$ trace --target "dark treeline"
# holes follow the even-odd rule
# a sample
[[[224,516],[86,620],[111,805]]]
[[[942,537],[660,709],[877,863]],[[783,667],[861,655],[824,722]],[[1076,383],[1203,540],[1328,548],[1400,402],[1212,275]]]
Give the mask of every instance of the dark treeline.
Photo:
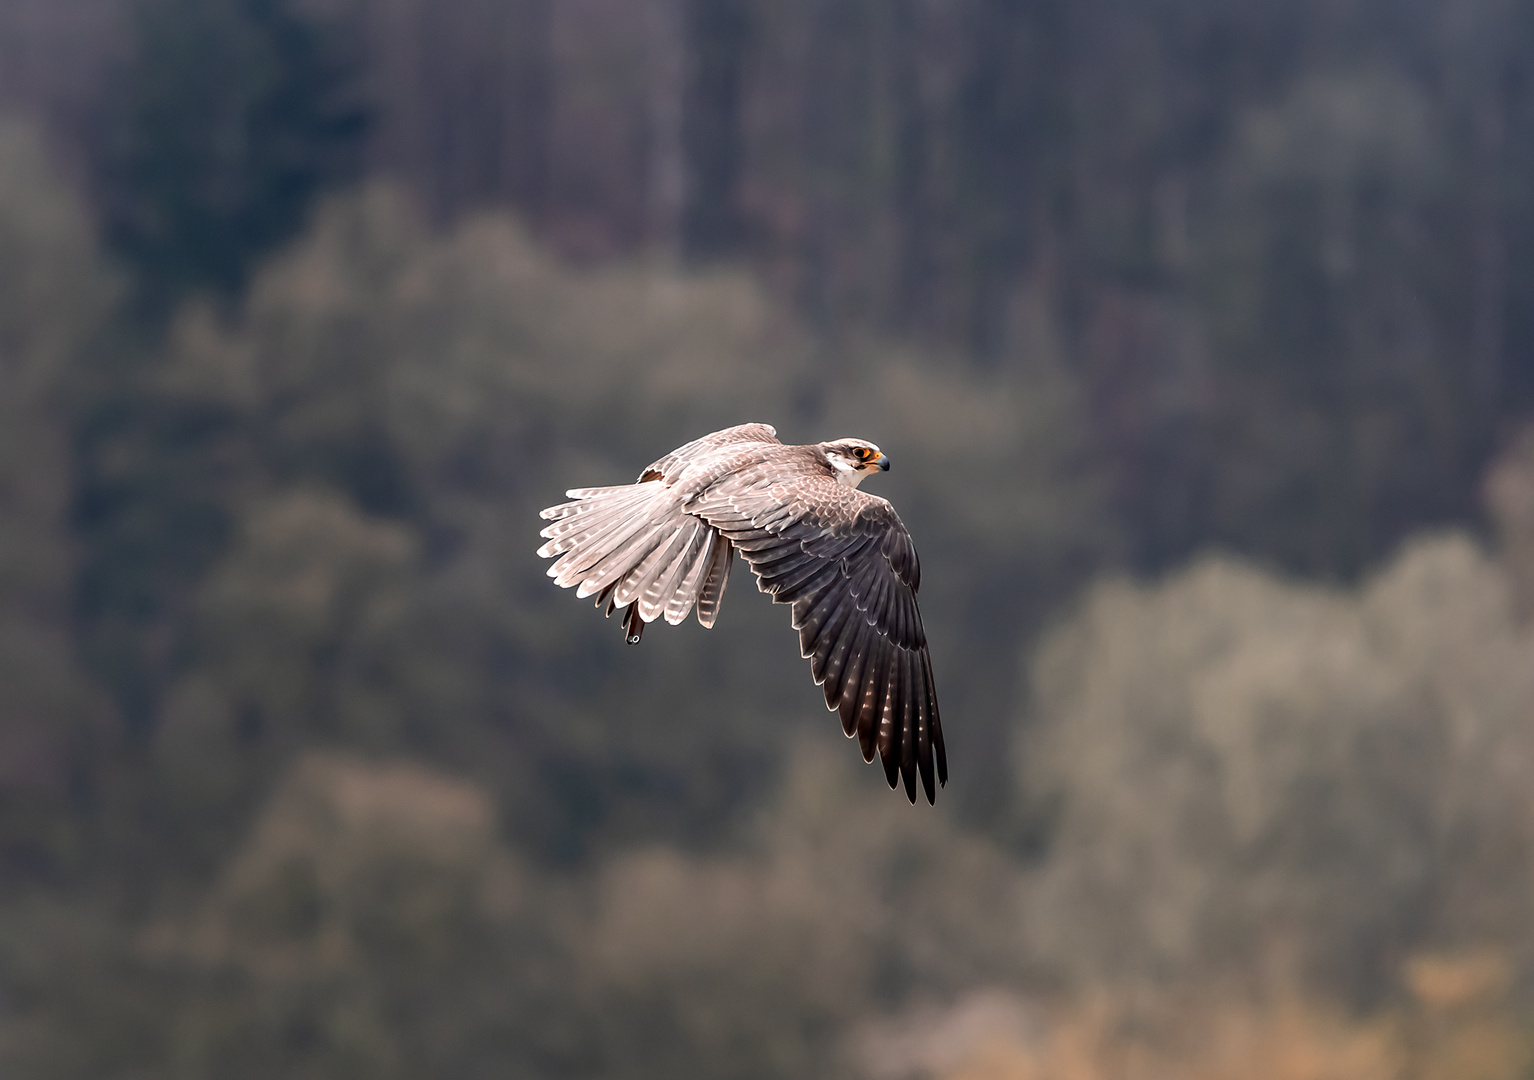
[[[100,151],[123,129],[100,98],[151,100],[187,69],[166,61],[173,43],[140,34],[136,68],[122,26],[179,11],[286,11],[326,27],[352,96],[317,113],[311,131],[348,139],[345,106],[371,110],[361,152],[366,168],[405,179],[443,224],[479,207],[511,207],[554,248],[585,260],[656,249],[696,262],[729,258],[754,265],[833,339],[857,327],[918,336],[990,366],[1016,365],[1047,341],[1082,382],[1095,443],[1110,463],[1115,504],[1137,566],[1164,566],[1211,539],[1305,571],[1348,575],[1385,553],[1413,524],[1471,514],[1473,478],[1534,394],[1534,324],[1518,302],[1534,269],[1534,16],[1525,4],[1483,0],[1326,4],[1008,0],[787,0],[614,0],[263,4],[67,0],[52,6],[10,5],[8,93],[47,111],[69,156],[85,163],[109,221],[121,222],[126,172]]]

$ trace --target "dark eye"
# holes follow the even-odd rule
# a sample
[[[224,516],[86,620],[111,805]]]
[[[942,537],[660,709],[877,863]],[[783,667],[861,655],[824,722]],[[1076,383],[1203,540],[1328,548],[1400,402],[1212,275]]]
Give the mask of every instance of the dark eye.
[[[871,452],[868,448],[860,447],[854,451],[856,457],[861,461],[866,461],[870,456]]]

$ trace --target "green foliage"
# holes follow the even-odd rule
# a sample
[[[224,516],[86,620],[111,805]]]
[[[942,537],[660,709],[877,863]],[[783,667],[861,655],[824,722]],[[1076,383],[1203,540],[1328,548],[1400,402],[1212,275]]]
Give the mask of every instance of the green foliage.
[[[1270,954],[1356,1000],[1376,998],[1392,985],[1400,957],[1414,948],[1493,940],[1522,963],[1534,941],[1525,913],[1533,887],[1524,853],[1534,838],[1523,795],[1531,752],[1526,710],[1534,694],[1534,633],[1514,619],[1507,573],[1462,535],[1413,542],[1355,594],[1291,584],[1229,559],[1208,557],[1156,586],[1103,582],[1043,646],[1035,661],[1036,701],[1022,756],[1034,797],[1055,801],[1059,824],[1030,900],[1033,941],[1079,975],[1167,977]]]
[[[248,479],[253,447],[237,413],[159,393],[149,373],[157,363],[161,325],[185,294],[207,292],[229,301],[243,288],[256,262],[302,230],[316,195],[355,174],[367,114],[353,101],[349,72],[329,34],[283,0],[147,0],[135,8],[135,53],[120,79],[105,125],[111,133],[93,161],[104,242],[131,270],[131,293],[119,327],[100,341],[92,376],[77,400],[73,427],[78,474],[73,517],[87,547],[76,596],[83,627],[82,651],[137,735],[146,733],[158,700],[186,660],[185,630],[196,582],[231,539],[236,517],[233,491]]]
[[[1106,499],[1137,570],[1175,566],[1211,540],[1300,572],[1351,580],[1417,528],[1467,519],[1476,478],[1504,433],[1534,402],[1534,161],[1534,23],[1527,5],[1496,0],[1337,5],[1320,0],[1077,0],[667,0],[663,2],[511,0],[71,0],[0,18],[18,42],[10,84],[31,84],[53,118],[98,113],[96,125],[56,122],[53,135],[67,146],[87,133],[109,242],[162,315],[189,289],[238,294],[258,258],[297,233],[310,194],[346,170],[335,163],[359,150],[373,169],[410,182],[438,225],[490,206],[515,207],[535,237],[588,258],[663,251],[750,264],[817,329],[841,336],[907,332],[967,364],[1005,369],[1030,362],[1020,309],[1042,306],[1058,330],[1056,357],[1079,385],[1082,435],[1106,461]],[[105,30],[124,6],[140,10],[135,60],[115,82],[92,70],[125,50]],[[377,122],[359,139],[350,74],[366,84]],[[315,30],[319,10],[338,17],[345,36]]]
[[[96,165],[104,210],[103,231],[108,246],[132,268],[143,303],[160,312],[184,292],[206,290],[232,294],[243,286],[256,260],[299,233],[315,194],[354,175],[367,114],[351,97],[349,73],[330,37],[288,0],[145,0],[136,7],[135,55],[122,76],[108,125],[112,132]]]
[[[1398,72],[1370,68],[1343,76],[1304,78],[1278,101],[1244,114],[1206,218],[1196,223],[1197,289],[1226,404],[1219,437],[1228,457],[1208,477],[1206,530],[1220,541],[1297,567],[1346,569],[1364,565],[1410,516],[1445,517],[1463,513],[1488,442],[1471,366],[1450,342],[1441,314],[1452,303],[1443,265],[1423,265],[1419,251],[1428,244],[1447,249],[1464,222],[1450,206],[1448,133],[1428,96]]]
[[[72,762],[99,719],[102,705],[76,666],[70,641],[73,544],[67,518],[71,466],[67,433],[71,384],[79,375],[73,366],[81,347],[105,317],[113,286],[96,260],[86,220],[48,167],[35,133],[12,120],[0,119],[0,879],[23,867],[57,871],[70,854],[69,824],[57,816],[71,781]]]
[[[878,781],[820,747],[795,753],[786,785],[730,854],[708,857],[654,844],[617,854],[575,876],[543,873],[498,836],[494,802],[483,788],[411,763],[322,754],[302,755],[280,778],[247,832],[199,895],[139,927],[133,938],[73,944],[73,971],[28,966],[28,956],[70,957],[60,926],[34,911],[10,910],[5,923],[30,935],[30,951],[11,941],[5,954],[7,978],[28,1004],[22,1023],[0,1028],[0,1062],[33,1075],[96,1076],[147,1068],[190,1078],[262,1076],[612,1076],[642,1078],[705,1074],[739,1078],[823,1074],[839,1057],[843,1031],[872,1000],[918,984],[933,993],[1010,971],[1019,952],[1007,918],[1020,879],[1004,855],[933,815],[914,822]],[[78,934],[90,925],[75,911],[65,921]]]
[[[682,250],[690,257],[704,259],[732,252],[739,242],[738,187],[742,164],[741,125],[743,68],[752,35],[750,5],[739,0],[688,0],[683,5],[683,35],[689,63],[684,91],[681,140],[683,155],[690,169],[684,185],[686,200],[679,228]]]
[[[747,251],[822,327],[899,328],[954,347],[972,364],[1012,367],[1028,357],[1018,310],[1039,304],[1059,326],[1059,354],[1082,388],[1086,431],[1108,465],[1108,498],[1138,570],[1175,566],[1211,541],[1300,572],[1349,579],[1384,557],[1411,531],[1473,514],[1473,489],[1502,429],[1534,405],[1534,324],[1522,299],[1534,268],[1531,31],[1527,7],[1490,0],[1377,6],[1279,2],[972,0],[943,4],[795,0],[758,4],[750,49],[739,62],[747,105],[734,136],[745,144],[738,188]]]

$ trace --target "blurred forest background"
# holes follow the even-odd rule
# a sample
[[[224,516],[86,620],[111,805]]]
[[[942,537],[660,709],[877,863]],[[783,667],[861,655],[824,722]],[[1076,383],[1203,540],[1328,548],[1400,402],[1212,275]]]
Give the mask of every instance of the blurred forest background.
[[[0,1073],[21,1078],[842,1077],[870,1080],[1524,1080],[1534,1073],[1534,428],[1534,3],[1497,0],[0,0]],[[915,534],[954,775],[936,810],[909,806],[858,760],[810,684],[786,618],[739,576],[717,630],[666,629],[639,647],[542,576],[535,513],[572,485],[628,482],[643,464],[701,432],[759,419],[797,443],[857,433],[889,449],[897,469],[877,481]]]

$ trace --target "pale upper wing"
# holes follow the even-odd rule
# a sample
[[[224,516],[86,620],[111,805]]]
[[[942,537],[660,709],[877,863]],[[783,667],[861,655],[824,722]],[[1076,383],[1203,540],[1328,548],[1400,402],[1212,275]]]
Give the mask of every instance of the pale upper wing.
[[[799,630],[802,654],[811,661],[815,682],[823,687],[828,707],[840,713],[845,733],[858,737],[866,761],[878,752],[892,788],[900,776],[913,803],[918,775],[929,802],[935,799],[934,782],[946,784],[947,768],[930,660],[915,596],[920,580],[919,562],[909,535],[890,503],[817,475],[799,474],[777,479],[764,469],[733,474],[702,495],[687,509],[715,527],[739,549],[774,602],[792,605],[793,625]]]
[[[764,443],[779,444],[774,427],[761,423],[748,423],[720,430],[692,441],[664,456],[647,467],[639,476],[639,482],[670,477],[687,464],[706,456],[728,445],[738,443]]]

